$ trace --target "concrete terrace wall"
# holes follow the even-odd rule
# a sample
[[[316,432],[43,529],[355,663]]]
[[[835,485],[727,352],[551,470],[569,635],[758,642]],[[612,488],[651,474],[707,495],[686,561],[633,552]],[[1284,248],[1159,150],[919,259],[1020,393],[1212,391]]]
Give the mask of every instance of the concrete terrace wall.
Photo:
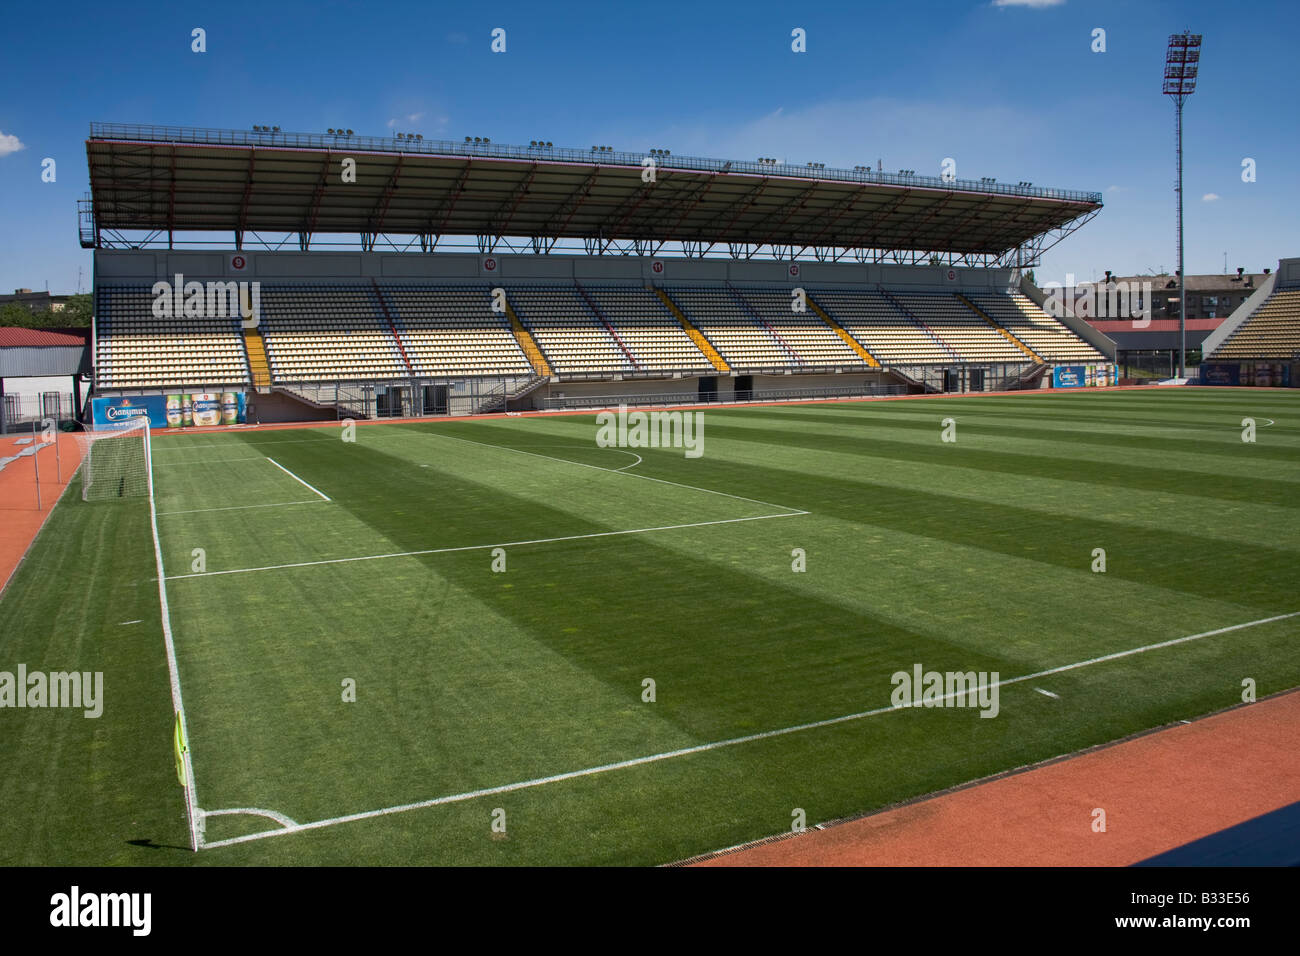
[[[1203,360],[1212,356],[1214,351],[1230,338],[1271,295],[1278,280],[1278,275],[1270,275],[1258,288],[1203,340],[1202,347]]]
[[[683,393],[698,394],[701,376],[667,379],[550,383],[528,397],[536,396],[535,407],[541,407],[543,397],[650,395]],[[854,372],[837,375],[752,375],[752,390],[848,388],[897,384],[897,379],[885,372]],[[736,376],[718,372],[716,378],[716,390],[721,400],[729,400],[735,391]]]
[[[1076,316],[1067,306],[1057,320],[1085,341],[1099,350],[1108,361],[1116,362],[1117,346],[1115,342],[1084,320]],[[1017,289],[1051,316],[1046,303],[1047,295],[1024,276]]]

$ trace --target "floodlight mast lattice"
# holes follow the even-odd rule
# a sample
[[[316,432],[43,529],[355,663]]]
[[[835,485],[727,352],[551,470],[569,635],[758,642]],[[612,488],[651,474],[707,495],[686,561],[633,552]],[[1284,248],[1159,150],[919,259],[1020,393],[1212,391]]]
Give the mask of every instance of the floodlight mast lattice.
[[[1203,35],[1185,32],[1169,36],[1164,77],[1163,93],[1174,98],[1176,109],[1177,205],[1178,211],[1177,243],[1180,305],[1179,316],[1180,331],[1179,378],[1186,378],[1186,309],[1184,251],[1182,113],[1187,98],[1195,91]]]

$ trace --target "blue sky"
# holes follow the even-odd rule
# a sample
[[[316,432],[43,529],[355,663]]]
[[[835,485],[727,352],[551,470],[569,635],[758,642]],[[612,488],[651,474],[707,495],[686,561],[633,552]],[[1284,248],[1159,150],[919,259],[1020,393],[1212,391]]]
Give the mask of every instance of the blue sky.
[[[679,154],[751,159],[760,156],[846,167],[874,162],[936,175],[945,156],[957,160],[957,176],[1102,191],[1106,207],[1099,217],[1045,255],[1038,281],[1175,268],[1174,109],[1160,90],[1166,36],[1187,29],[1205,34],[1200,86],[1185,110],[1188,273],[1244,268],[1254,271],[1300,253],[1300,134],[1296,56],[1300,9],[1293,1],[1237,3],[1016,0],[821,4],[636,2],[557,3],[230,2],[217,4],[43,3],[11,5],[2,16],[6,39],[0,77],[0,292],[23,286],[75,292],[80,267],[88,290],[91,254],[78,248],[75,202],[88,188],[84,143],[91,120],[247,129],[254,122],[314,133],[338,124],[380,137],[395,129],[437,138],[481,135],[512,144],[540,138],[565,146],[666,147]],[[190,52],[192,28],[206,29],[207,53]],[[506,53],[491,53],[491,30],[506,29]],[[807,53],[791,52],[791,30],[806,30]],[[57,182],[41,183],[41,161],[57,161]],[[1091,52],[1093,29],[1105,29],[1106,52]],[[1256,160],[1257,181],[1243,183],[1241,162]]]

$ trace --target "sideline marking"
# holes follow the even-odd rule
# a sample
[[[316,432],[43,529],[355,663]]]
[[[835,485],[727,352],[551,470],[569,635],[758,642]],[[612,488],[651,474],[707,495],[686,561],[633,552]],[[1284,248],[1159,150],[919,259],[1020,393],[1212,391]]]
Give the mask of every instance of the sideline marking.
[[[898,710],[908,710],[914,708],[890,705],[866,711],[679,749],[564,773],[401,805],[336,817],[204,844],[205,849],[222,847],[287,834],[322,828],[335,825],[521,790],[723,748],[858,720]],[[1109,654],[993,683],[995,687],[1010,685],[1188,642],[1268,623],[1300,617],[1300,610],[1288,613],[1229,626]],[[958,696],[967,692],[955,691],[939,699]]]
[[[319,504],[321,499],[307,499],[297,501],[274,503],[264,503],[249,505],[185,510],[157,513],[161,516],[213,512],[259,508],[276,507],[301,504]]]
[[[1053,693],[1044,689],[1035,687],[1034,690],[1050,698],[1055,699],[1060,699],[1058,694]]]
[[[299,482],[327,502],[332,500],[329,497],[277,462],[268,456],[266,460],[273,464],[282,471]]]
[[[785,513],[744,517],[658,527],[600,532],[548,538],[419,550],[404,552],[369,555],[267,566],[184,574],[171,576],[168,580],[205,577],[375,560],[518,546],[654,532],[805,515],[806,511]]]
[[[192,848],[196,851],[203,845],[199,828],[197,786],[193,768],[191,740],[183,703],[166,589],[166,578],[159,537],[153,476],[152,442],[147,430],[144,437],[148,495],[161,615],[161,622],[166,651],[173,708],[179,721],[182,738],[186,745],[181,755],[185,779],[183,786]]]

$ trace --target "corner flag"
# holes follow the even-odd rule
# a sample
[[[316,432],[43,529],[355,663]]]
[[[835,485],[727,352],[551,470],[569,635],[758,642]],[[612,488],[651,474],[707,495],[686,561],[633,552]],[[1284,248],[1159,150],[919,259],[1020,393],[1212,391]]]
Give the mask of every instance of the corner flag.
[[[184,754],[188,751],[182,727],[180,713],[177,712],[175,721],[174,734],[174,750],[178,780],[183,788],[187,785],[185,771]]]

